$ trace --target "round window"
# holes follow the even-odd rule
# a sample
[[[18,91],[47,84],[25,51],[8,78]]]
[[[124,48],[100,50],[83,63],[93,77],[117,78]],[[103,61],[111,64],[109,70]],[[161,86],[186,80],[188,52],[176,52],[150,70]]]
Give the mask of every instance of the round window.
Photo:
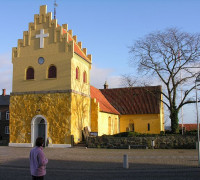
[[[45,63],[44,62],[44,58],[43,57],[39,57],[38,59],[38,63],[41,64]]]

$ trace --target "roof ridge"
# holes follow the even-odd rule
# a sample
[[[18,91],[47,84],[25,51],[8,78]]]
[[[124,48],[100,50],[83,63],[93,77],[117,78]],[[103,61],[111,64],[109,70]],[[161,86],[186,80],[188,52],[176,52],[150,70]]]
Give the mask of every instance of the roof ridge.
[[[104,89],[99,89],[102,93],[114,108],[118,110],[121,114],[156,114],[160,113],[160,103],[156,99],[160,97],[160,93],[156,92],[161,90],[161,86],[150,86],[146,89],[146,91],[144,87],[124,88]]]
[[[163,86],[161,85],[157,85],[155,86],[142,86],[130,87],[126,87],[116,88],[102,89],[98,89],[101,90],[107,90],[120,89],[133,89],[146,88],[144,87],[148,88],[161,87]]]

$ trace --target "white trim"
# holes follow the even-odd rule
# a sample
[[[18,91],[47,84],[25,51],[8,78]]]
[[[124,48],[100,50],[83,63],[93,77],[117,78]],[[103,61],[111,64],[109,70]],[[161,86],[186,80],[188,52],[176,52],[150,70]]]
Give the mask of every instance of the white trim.
[[[9,146],[12,147],[33,147],[33,144],[31,143],[9,143]]]
[[[6,120],[7,120],[11,119],[9,117],[9,111],[6,111]]]
[[[58,148],[67,148],[72,147],[71,144],[53,144],[47,147]]]
[[[47,120],[44,116],[40,115],[36,115],[35,118],[34,116],[31,122],[31,142],[34,146],[37,136],[36,138],[37,133],[34,131],[36,130],[35,127],[38,123],[36,123],[36,121],[39,117],[39,119],[44,119],[45,123],[45,127],[46,125],[45,130],[45,143],[47,140],[47,133],[48,125]]]

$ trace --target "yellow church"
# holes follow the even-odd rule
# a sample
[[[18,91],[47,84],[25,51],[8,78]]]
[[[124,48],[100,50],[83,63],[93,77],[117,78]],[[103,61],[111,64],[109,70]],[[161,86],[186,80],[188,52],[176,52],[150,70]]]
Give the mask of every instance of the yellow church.
[[[47,11],[47,6],[45,5],[40,7],[40,13],[34,15],[34,22],[29,23],[28,31],[23,31],[23,39],[19,39],[17,47],[12,49],[13,77],[12,92],[10,98],[10,139],[9,146],[28,147],[33,147],[38,136],[44,137],[46,146],[53,147],[71,147],[73,134],[75,144],[82,140],[82,130],[86,127],[92,132],[100,136],[104,134],[112,135],[120,132],[133,131],[143,133],[159,134],[161,130],[164,131],[164,118],[163,105],[161,101],[161,86],[155,86],[144,88],[139,87],[133,88],[125,88],[109,89],[107,84],[104,85],[104,89],[100,90],[90,85],[90,71],[92,67],[92,56],[87,54],[87,49],[82,47],[82,42],[77,42],[77,36],[73,36],[72,30],[68,30],[68,25],[64,24],[61,26],[57,24],[57,19],[52,19],[52,13]]]

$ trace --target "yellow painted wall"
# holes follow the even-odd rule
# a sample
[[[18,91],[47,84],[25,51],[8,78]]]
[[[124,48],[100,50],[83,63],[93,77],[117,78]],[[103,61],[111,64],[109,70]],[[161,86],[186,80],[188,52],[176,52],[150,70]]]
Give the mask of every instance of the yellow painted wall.
[[[109,135],[116,134],[114,133],[119,133],[119,116],[114,114],[107,113],[101,112],[99,112],[98,125],[98,136],[104,135],[104,134]],[[115,127],[117,127],[117,130],[115,130]],[[111,122],[110,124],[109,121],[110,119],[111,121]],[[109,124],[112,126],[110,127],[109,128]],[[117,123],[117,126],[114,124]],[[111,128],[110,130],[108,129]]]
[[[120,132],[126,132],[126,129],[129,128],[129,124],[130,124],[134,123],[134,126],[135,132],[142,133],[159,134],[161,130],[160,118],[160,114],[140,114],[138,115],[121,115],[120,120]],[[150,123],[150,131],[148,131],[148,123]]]
[[[82,140],[82,131],[85,126],[90,127],[90,97],[85,96],[78,94],[76,94],[72,93],[72,105],[71,110],[72,108],[71,119],[71,134],[75,135],[74,136],[74,139],[75,143],[76,143]]]
[[[98,126],[99,112],[100,108],[99,110],[99,103],[95,101],[97,100],[95,99],[91,99],[91,132],[98,132]]]
[[[71,85],[71,60],[73,56],[73,42],[67,43],[67,38],[61,38],[62,32],[63,28],[57,26],[57,20],[51,20],[50,15],[46,15],[46,22],[43,21],[39,22],[40,16],[35,15],[35,19],[34,25],[29,24],[29,31],[24,33],[23,40],[18,40],[18,47],[13,49],[13,54],[12,58],[13,66],[13,92],[43,91],[44,90],[63,90],[70,89]],[[49,66],[53,64],[57,67],[57,79],[48,79],[47,74]],[[40,34],[40,29],[44,29],[44,33],[49,33],[49,37],[44,38],[44,48],[40,49],[40,43],[39,39],[35,38],[36,34]],[[26,80],[26,69],[30,66],[34,68],[35,72],[35,80]],[[46,60],[43,65],[38,64],[38,57],[42,57]],[[29,39],[29,44],[25,43],[19,43],[27,40],[25,39]],[[72,47],[69,50],[68,46]],[[58,35],[60,38],[57,38]]]
[[[159,102],[161,103],[160,108],[160,118],[161,122],[160,123],[161,131],[165,131],[164,124],[165,126],[164,115],[164,107],[163,102]],[[161,101],[163,99],[163,95],[161,95]]]
[[[119,115],[112,114],[103,112],[100,111],[99,103],[95,100],[97,99],[91,99],[91,131],[94,132],[98,132],[98,136],[105,135],[103,134],[110,135],[114,134],[119,133]]]
[[[71,87],[74,92],[76,93],[72,93],[72,105],[71,128],[72,132],[70,132],[74,135],[74,139],[75,143],[76,143],[82,140],[82,131],[84,127],[91,127],[90,114],[90,69],[91,65],[83,59],[79,57],[76,53],[72,59],[71,68],[72,75],[71,78]],[[79,67],[80,78],[77,81],[76,76],[76,67]],[[87,81],[85,84],[83,81],[83,72],[86,71],[87,75]]]
[[[73,58],[72,57],[71,69],[72,73],[71,80],[72,83],[71,88],[76,91],[79,92],[89,95],[90,95],[90,72],[91,64],[90,64],[82,58],[75,54]],[[81,78],[77,80],[76,77],[76,68],[79,67],[80,77]],[[83,81],[83,75],[84,71],[86,71],[87,77],[87,81],[85,84]]]
[[[10,100],[10,143],[31,143],[31,121],[36,115],[40,115],[44,116],[47,120],[48,126],[47,133],[47,137],[51,138],[53,144],[66,144],[67,139],[65,138],[71,134],[71,127],[70,125],[71,121],[70,117],[71,113],[71,97],[70,93],[54,93],[52,94],[38,94],[16,95],[11,95]],[[38,108],[40,110],[38,113]]]

